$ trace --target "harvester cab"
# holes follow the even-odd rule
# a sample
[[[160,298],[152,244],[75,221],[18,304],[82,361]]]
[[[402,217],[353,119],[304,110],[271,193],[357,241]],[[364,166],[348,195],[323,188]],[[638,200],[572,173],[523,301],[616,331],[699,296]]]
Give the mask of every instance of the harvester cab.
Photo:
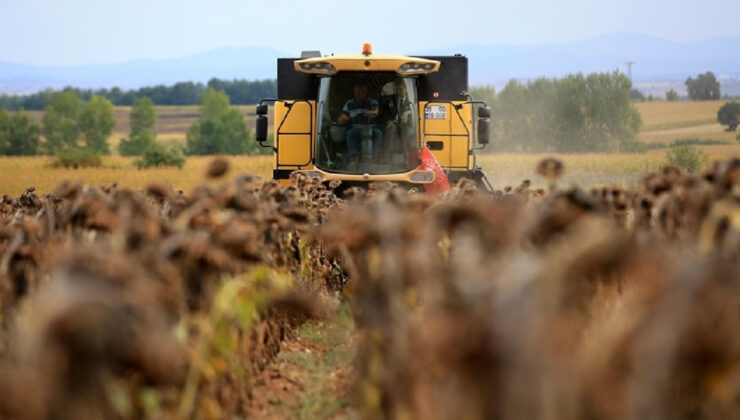
[[[468,93],[468,59],[462,55],[419,57],[373,54],[369,44],[364,44],[362,54],[321,56],[317,51],[304,52],[301,58],[279,58],[277,64],[277,98],[263,99],[257,107],[256,140],[264,147],[271,147],[274,152],[273,179],[286,184],[292,171],[300,171],[324,181],[341,180],[345,186],[377,181],[387,181],[420,186],[431,191],[434,184],[468,178],[487,190],[491,187],[482,171],[477,165],[475,152],[487,145],[490,128],[490,109],[482,102],[472,100]],[[268,106],[273,103],[273,144],[268,144]],[[477,121],[472,117],[477,108]]]

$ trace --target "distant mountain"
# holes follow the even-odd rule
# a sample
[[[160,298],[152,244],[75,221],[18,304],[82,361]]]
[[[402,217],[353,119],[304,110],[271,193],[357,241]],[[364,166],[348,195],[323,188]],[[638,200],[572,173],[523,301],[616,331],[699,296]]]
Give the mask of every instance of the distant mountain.
[[[633,61],[632,76],[635,83],[662,81],[683,81],[688,77],[711,70],[719,77],[740,77],[740,38],[718,38],[702,41],[681,43],[644,35],[624,34],[611,34],[579,42],[530,46],[484,45],[463,45],[444,49],[415,51],[421,55],[461,53],[470,57],[470,81],[473,85],[486,83],[499,84],[511,79],[530,79],[542,76],[556,77],[571,73],[603,72],[617,70],[627,73],[626,61]]]
[[[526,46],[502,45],[461,45],[448,48],[413,51],[409,55],[441,55],[461,53],[470,57],[470,85],[494,84],[499,87],[511,79],[527,80],[542,76],[557,77],[570,73],[606,72],[616,70],[627,72],[626,61],[633,61],[632,77],[637,86],[650,86],[658,95],[662,85],[674,87],[681,93],[685,78],[707,71],[714,72],[726,88],[722,92],[740,96],[740,38],[718,38],[693,42],[677,42],[645,35],[625,34],[610,34],[583,41]],[[286,57],[295,55],[264,47],[223,48],[178,59],[130,61],[118,64],[57,67],[42,67],[0,62],[0,92],[17,93],[37,91],[47,87],[60,88],[69,85],[92,88],[116,86],[130,88],[156,84],[171,84],[178,81],[206,81],[213,77],[228,79],[262,79],[275,77],[277,57]]]
[[[138,60],[115,64],[79,66],[51,67],[30,66],[4,62],[0,62],[0,92],[15,93],[24,93],[36,91],[49,87],[56,89],[71,85],[84,88],[93,88],[118,86],[122,88],[135,88],[147,85],[170,84],[181,81],[196,81],[205,82],[214,77],[225,79],[266,79],[275,77],[276,58],[290,55],[275,49],[263,47],[246,47],[244,48],[223,48],[181,58],[161,60]]]

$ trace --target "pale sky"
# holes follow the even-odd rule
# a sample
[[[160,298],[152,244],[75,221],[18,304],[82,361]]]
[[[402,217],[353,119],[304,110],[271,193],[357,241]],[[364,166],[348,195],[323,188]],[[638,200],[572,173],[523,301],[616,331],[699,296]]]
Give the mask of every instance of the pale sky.
[[[535,44],[583,40],[604,34],[621,32],[646,34],[677,41],[701,40],[716,37],[740,37],[740,0],[569,0],[555,1],[541,0],[499,1],[465,0],[388,1],[384,0],[303,1],[281,0],[243,1],[231,0],[0,0],[0,61],[41,65],[69,65],[110,63],[146,58],[176,58],[221,47],[268,46],[294,55],[303,50],[316,49],[326,53],[359,53],[363,42],[371,42],[376,53],[400,53],[463,44]]]

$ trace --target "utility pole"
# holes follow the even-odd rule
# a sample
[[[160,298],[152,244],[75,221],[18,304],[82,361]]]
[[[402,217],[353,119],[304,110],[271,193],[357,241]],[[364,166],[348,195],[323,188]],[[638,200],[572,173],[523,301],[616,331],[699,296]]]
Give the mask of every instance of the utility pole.
[[[633,62],[635,61],[628,61],[624,63],[627,65],[628,69],[628,77],[632,82],[632,66],[637,63]]]

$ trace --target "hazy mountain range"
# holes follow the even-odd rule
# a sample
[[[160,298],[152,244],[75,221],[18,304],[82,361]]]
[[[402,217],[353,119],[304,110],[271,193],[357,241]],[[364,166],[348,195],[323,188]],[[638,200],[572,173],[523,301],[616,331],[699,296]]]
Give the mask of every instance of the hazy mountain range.
[[[707,71],[712,71],[719,77],[723,87],[723,93],[740,96],[740,38],[717,38],[693,42],[677,42],[645,35],[625,34],[612,34],[578,42],[545,44],[528,46],[471,44],[431,50],[409,51],[410,55],[441,55],[461,53],[470,58],[470,85],[490,84],[500,86],[511,79],[527,80],[541,76],[556,77],[569,73],[619,70],[627,73],[626,61],[633,61],[632,76],[637,86],[646,91],[655,90],[656,95],[672,87],[682,92],[685,78]],[[299,56],[300,50],[286,52],[266,47],[246,47],[242,48],[222,48],[177,59],[139,60],[113,64],[55,67],[33,66],[0,61],[0,93],[26,93],[41,90],[47,87],[60,88],[69,85],[92,88],[117,86],[127,88],[158,84],[171,84],[178,81],[206,81],[213,77],[225,79],[266,79],[275,77],[275,58]],[[308,45],[302,49],[317,49],[322,46]],[[342,53],[325,49],[321,53]]]

